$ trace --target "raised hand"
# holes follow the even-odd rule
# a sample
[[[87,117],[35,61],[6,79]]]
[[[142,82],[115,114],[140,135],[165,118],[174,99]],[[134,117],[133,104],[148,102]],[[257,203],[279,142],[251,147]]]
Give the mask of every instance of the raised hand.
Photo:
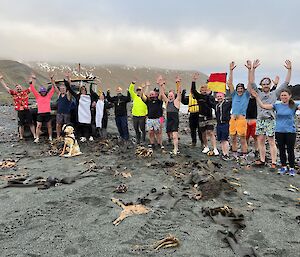
[[[252,67],[252,62],[249,60],[247,60],[245,66],[249,71]]]
[[[3,80],[3,75],[0,74],[0,80]]]
[[[176,78],[175,82],[177,83],[181,82],[181,79],[179,75],[177,75]]]
[[[32,72],[31,77],[32,79],[36,79],[35,73],[34,75]]]
[[[51,80],[53,80],[54,76],[54,73],[50,74],[49,75]]]
[[[251,93],[251,95],[255,98],[259,97],[258,96],[258,93],[254,90],[252,88]]]
[[[286,60],[285,63],[284,67],[289,70],[292,68],[292,64],[290,60]]]
[[[253,69],[256,69],[260,64],[260,62],[257,58],[253,63]]]
[[[230,70],[233,71],[236,67],[235,63],[233,60],[230,64]]]
[[[274,80],[272,80],[272,81],[274,85],[278,85],[280,77],[279,79],[279,76],[276,76]]]
[[[163,79],[162,75],[159,75],[157,78],[156,82],[158,85],[162,85],[163,83]]]
[[[70,78],[70,72],[69,71],[65,73],[65,77],[68,78]]]
[[[150,86],[150,81],[147,80],[145,83],[145,87],[146,85],[147,87]]]
[[[201,75],[197,72],[195,73],[194,73],[192,77],[193,81],[196,81],[199,77]]]

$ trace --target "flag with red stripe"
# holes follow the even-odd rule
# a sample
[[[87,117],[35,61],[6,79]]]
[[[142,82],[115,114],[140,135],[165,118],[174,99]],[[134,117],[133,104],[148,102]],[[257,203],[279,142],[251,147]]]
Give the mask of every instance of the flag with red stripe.
[[[208,80],[208,89],[215,92],[221,92],[225,93],[226,91],[226,79],[227,73],[211,73]]]

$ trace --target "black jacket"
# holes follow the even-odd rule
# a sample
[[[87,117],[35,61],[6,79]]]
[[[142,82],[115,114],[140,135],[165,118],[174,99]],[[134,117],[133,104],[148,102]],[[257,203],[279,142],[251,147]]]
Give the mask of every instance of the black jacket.
[[[110,93],[108,90],[107,95],[107,100],[112,103],[113,103],[115,108],[114,107],[115,115],[116,117],[123,116],[127,116],[127,103],[131,101],[130,93],[128,92],[127,91],[127,96],[122,95],[122,94],[112,97],[111,98]]]
[[[215,107],[215,100],[213,96],[211,94],[207,95],[200,94],[196,89],[196,83],[192,81],[191,92],[196,100],[198,101],[199,109],[199,114],[204,116],[208,119],[212,119],[212,109],[216,108]]]
[[[229,123],[231,115],[230,112],[231,112],[232,102],[228,101],[229,100],[225,100],[221,103],[217,103],[216,106],[215,111],[216,109],[216,114],[217,124],[228,123]]]

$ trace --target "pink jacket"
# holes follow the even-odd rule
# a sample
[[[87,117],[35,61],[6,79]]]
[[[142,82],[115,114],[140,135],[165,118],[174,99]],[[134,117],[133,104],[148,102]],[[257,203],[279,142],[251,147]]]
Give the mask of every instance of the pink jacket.
[[[50,102],[55,90],[54,89],[53,85],[51,89],[46,96],[42,96],[36,91],[35,87],[31,84],[30,83],[30,88],[36,99],[37,104],[38,108],[38,113],[50,113],[51,111],[51,109]]]

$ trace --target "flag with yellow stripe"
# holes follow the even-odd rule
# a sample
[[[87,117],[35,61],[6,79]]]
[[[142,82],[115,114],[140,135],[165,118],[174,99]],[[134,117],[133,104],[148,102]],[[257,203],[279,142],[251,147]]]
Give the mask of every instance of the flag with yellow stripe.
[[[226,91],[226,79],[227,73],[211,73],[208,80],[208,89],[215,92],[221,92],[225,93]]]

